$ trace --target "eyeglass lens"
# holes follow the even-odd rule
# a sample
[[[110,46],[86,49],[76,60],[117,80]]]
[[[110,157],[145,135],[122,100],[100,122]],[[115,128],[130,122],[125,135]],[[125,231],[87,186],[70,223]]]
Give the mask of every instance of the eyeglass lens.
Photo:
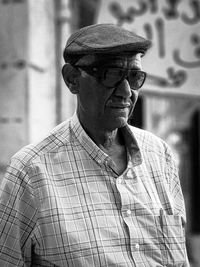
[[[112,87],[118,85],[116,84],[122,81],[122,79],[128,78],[127,79],[132,89],[139,89],[143,84],[145,80],[146,76],[147,75],[143,72],[138,70],[125,70],[118,68],[107,68],[109,69],[105,69],[102,76],[102,81],[104,85],[108,87]]]

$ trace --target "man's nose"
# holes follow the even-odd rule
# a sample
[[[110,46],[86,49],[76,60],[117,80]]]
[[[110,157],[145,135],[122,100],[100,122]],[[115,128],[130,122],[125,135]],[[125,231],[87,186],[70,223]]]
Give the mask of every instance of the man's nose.
[[[127,79],[123,79],[117,86],[115,90],[115,95],[125,98],[127,98],[131,97],[132,93],[129,83]]]

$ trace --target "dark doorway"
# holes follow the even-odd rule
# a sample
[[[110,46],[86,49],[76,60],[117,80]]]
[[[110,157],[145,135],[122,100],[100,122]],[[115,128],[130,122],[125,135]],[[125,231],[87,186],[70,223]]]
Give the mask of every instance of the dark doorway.
[[[200,233],[200,111],[196,111],[193,115],[192,117],[191,124],[191,132],[190,136],[191,150],[191,232],[196,233]]]
[[[139,96],[138,100],[135,107],[134,111],[130,119],[129,118],[129,123],[133,126],[140,128],[143,128],[143,100],[141,96]]]

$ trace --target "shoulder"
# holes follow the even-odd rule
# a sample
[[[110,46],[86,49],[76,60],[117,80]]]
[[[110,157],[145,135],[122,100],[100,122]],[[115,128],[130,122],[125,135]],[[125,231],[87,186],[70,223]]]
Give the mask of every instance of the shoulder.
[[[170,147],[164,140],[152,133],[146,130],[138,128],[133,126],[129,126],[133,134],[137,141],[138,145],[142,151],[146,152],[150,152],[155,153],[161,156],[164,156],[165,158],[170,160],[173,155],[172,151]]]
[[[32,161],[44,156],[50,153],[55,153],[53,152],[57,151],[64,146],[67,146],[71,141],[72,137],[70,129],[70,120],[68,120],[64,122],[55,127],[46,137],[36,143],[33,143],[23,147],[16,153],[11,157],[11,163],[24,166],[28,166],[28,164]]]

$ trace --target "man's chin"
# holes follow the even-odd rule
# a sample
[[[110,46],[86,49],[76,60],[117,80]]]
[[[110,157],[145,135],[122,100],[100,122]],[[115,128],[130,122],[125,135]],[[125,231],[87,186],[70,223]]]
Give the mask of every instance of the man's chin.
[[[109,130],[115,130],[115,129],[124,127],[127,123],[128,119],[124,117],[119,117],[117,118],[113,118],[113,119],[106,122],[105,127],[106,128]]]

